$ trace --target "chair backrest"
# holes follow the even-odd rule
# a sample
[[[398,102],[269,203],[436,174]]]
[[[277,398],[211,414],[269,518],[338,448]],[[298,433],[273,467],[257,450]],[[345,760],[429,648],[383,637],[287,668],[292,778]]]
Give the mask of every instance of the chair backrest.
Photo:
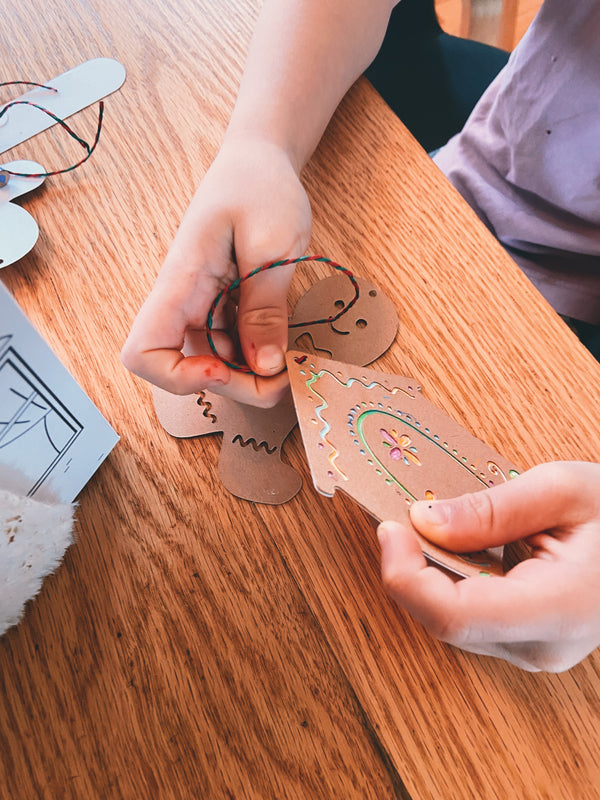
[[[507,61],[509,53],[498,48],[460,37],[450,35],[443,31],[438,21],[434,0],[402,0],[393,9],[384,40],[378,54],[365,75],[426,150],[431,151],[443,145],[461,129],[479,98]]]

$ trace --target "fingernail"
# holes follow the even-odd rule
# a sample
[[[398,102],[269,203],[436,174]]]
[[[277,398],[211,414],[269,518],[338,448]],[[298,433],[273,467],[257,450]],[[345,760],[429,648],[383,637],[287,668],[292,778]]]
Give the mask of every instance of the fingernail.
[[[258,351],[256,361],[257,367],[261,370],[271,372],[280,372],[283,368],[285,364],[284,354],[282,350],[275,345],[266,345]]]
[[[377,537],[382,548],[389,542],[390,538],[397,526],[394,522],[388,522],[384,521],[378,526],[377,531]]]
[[[440,501],[436,502],[426,501],[418,501],[411,506],[409,510],[411,515],[418,516],[422,521],[426,521],[429,525],[442,526],[447,524],[450,518],[450,509],[447,503]]]

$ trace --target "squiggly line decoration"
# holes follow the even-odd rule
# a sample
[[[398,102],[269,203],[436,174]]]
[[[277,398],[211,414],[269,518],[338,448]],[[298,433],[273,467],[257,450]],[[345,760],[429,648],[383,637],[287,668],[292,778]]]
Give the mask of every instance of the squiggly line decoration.
[[[199,395],[197,402],[198,405],[203,407],[203,416],[210,419],[213,424],[216,423],[217,419],[216,415],[210,411],[212,404],[210,401],[205,400],[205,392],[200,390]]]
[[[258,443],[256,439],[252,437],[246,440],[239,434],[237,434],[232,441],[232,444],[239,443],[241,447],[251,446],[257,453],[261,450],[266,451],[267,454],[272,455],[277,449],[276,445],[271,448],[270,449],[266,441]]]
[[[315,382],[325,375],[329,375],[334,380],[341,386],[345,388],[349,388],[356,382],[368,390],[378,387],[382,389],[386,388],[376,381],[373,381],[368,384],[356,378],[349,378],[347,382],[342,381],[330,371],[324,369],[316,373],[311,370],[311,376],[306,382],[306,388],[319,398],[323,402],[319,406],[315,408],[315,414],[323,426],[319,433],[321,439],[327,443],[331,449],[328,459],[332,467],[344,480],[348,480],[347,476],[335,462],[339,456],[339,452],[333,443],[327,436],[331,428],[328,422],[322,417],[322,413],[328,406],[327,400],[314,388]],[[391,395],[401,392],[414,399],[410,392],[395,386],[390,392]]]
[[[328,459],[331,465],[344,480],[349,480],[347,476],[335,462],[339,456],[339,452],[332,442],[326,437],[331,429],[329,423],[321,416],[321,412],[325,410],[328,406],[326,399],[320,394],[316,390],[313,385],[326,371],[321,371],[319,374],[311,373],[311,377],[306,383],[307,389],[317,396],[323,403],[315,408],[315,413],[318,419],[322,423],[322,427],[319,433],[321,438],[330,446],[331,450]]]

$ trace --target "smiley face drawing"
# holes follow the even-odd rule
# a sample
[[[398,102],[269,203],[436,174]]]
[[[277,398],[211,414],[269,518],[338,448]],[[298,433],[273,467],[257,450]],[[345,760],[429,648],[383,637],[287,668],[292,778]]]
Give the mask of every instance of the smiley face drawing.
[[[360,292],[358,301],[335,322],[289,328],[289,349],[297,349],[300,338],[309,336],[315,349],[327,352],[335,360],[366,366],[385,352],[394,340],[398,327],[398,316],[392,301],[375,285],[363,279],[357,279]],[[294,310],[291,323],[295,324],[303,320],[324,318],[338,312],[348,304],[353,296],[353,287],[343,275],[334,275],[315,284],[298,302]]]

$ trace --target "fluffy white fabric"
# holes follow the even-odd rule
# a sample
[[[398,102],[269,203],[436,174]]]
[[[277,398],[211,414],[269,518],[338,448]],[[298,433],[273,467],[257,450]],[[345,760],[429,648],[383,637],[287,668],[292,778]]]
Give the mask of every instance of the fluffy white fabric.
[[[5,489],[0,489],[0,635],[21,619],[26,602],[39,592],[44,577],[54,571],[59,564],[66,549],[73,541],[73,517],[75,506],[70,504],[49,505],[21,496]]]

